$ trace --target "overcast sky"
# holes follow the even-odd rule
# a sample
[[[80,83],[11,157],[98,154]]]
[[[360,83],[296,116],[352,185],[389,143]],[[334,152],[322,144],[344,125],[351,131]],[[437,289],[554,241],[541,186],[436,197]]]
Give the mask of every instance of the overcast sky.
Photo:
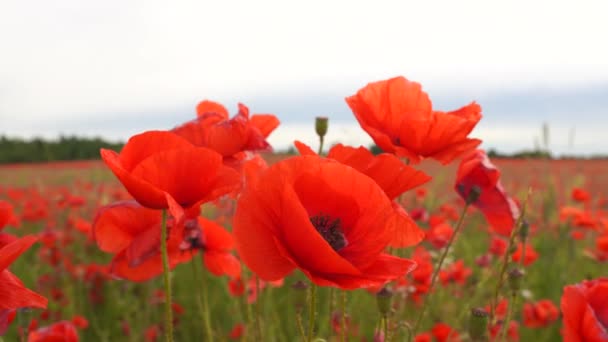
[[[195,104],[202,99],[219,100],[234,112],[238,101],[248,104],[253,112],[273,112],[284,122],[270,141],[283,148],[296,136],[310,137],[299,129],[316,115],[325,114],[334,120],[333,140],[364,144],[370,140],[360,131],[342,99],[369,82],[399,75],[421,82],[438,109],[451,110],[475,100],[481,104],[485,113],[476,135],[484,139],[484,146],[508,150],[530,146],[543,121],[551,123],[555,148],[564,152],[608,152],[608,140],[603,138],[608,127],[608,46],[606,42],[608,5],[603,1],[360,1],[170,1],[1,0],[0,5],[0,132],[12,136],[57,136],[61,134],[99,135],[122,140],[137,132],[154,128],[169,128],[193,117]],[[574,147],[569,146],[567,135],[575,129]]]

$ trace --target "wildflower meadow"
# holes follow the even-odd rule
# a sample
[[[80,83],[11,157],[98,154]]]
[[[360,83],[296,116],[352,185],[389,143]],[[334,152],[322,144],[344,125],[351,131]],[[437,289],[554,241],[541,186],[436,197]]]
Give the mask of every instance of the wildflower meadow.
[[[319,139],[311,142],[293,136],[294,154],[276,153],[266,139],[282,126],[276,114],[257,114],[244,104],[221,104],[205,98],[193,106],[192,120],[154,131],[143,131],[130,137],[120,149],[101,148],[100,160],[35,164],[7,164],[0,167],[0,341],[308,341],[569,341],[608,341],[608,160],[490,158],[472,131],[484,116],[484,104],[472,101],[459,108],[436,108],[421,84],[401,76],[367,83],[342,96],[360,126],[373,140],[376,148],[326,143],[332,131],[332,115],[320,116],[309,125]]]

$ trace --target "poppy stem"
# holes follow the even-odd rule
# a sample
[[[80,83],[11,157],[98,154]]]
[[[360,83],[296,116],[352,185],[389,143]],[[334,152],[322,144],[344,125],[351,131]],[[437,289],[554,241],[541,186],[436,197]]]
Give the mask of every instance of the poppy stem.
[[[341,336],[342,340],[340,341],[345,342],[347,339],[347,334],[346,313],[346,291],[342,289],[341,294],[341,320],[342,332]]]
[[[201,294],[202,293],[198,292],[196,298],[197,296],[197,304],[199,311],[199,313],[203,322],[203,325],[206,326],[206,316],[204,307],[203,303],[201,299]],[[192,263],[191,261],[193,276],[194,274],[194,280],[195,284],[201,284],[202,282],[200,278],[198,268],[193,261]],[[204,290],[200,291],[204,293]]]
[[[499,292],[503,284],[507,267],[509,263],[509,258],[511,255],[512,246],[514,245],[518,230],[522,227],[523,218],[525,214],[528,200],[531,193],[531,188],[529,188],[528,193],[522,205],[521,211],[519,216],[511,232],[509,242],[506,253],[504,255],[502,265],[500,271],[492,300],[490,304],[490,324],[494,324],[496,307],[498,303],[498,298]],[[523,258],[523,252],[522,254],[522,260]]]
[[[309,295],[309,301],[310,305],[309,310],[309,320],[308,341],[311,342],[313,341],[313,332],[315,327],[316,295],[316,285],[313,283],[311,283]]]
[[[517,297],[517,291],[512,291],[511,301],[509,302],[506,319],[504,321],[501,328],[499,341],[505,341],[505,338],[509,329],[509,326],[512,315]]]
[[[332,317],[332,316],[334,312],[336,298],[335,300],[335,293],[336,289],[332,287],[330,287],[329,290],[329,297],[328,304],[329,302],[328,313],[328,317]],[[329,336],[330,338],[333,334],[333,329],[329,329]]]
[[[298,311],[296,314],[296,318],[298,329],[302,337],[302,339],[304,342],[307,338],[304,328],[302,320],[302,315],[301,311]]]
[[[449,241],[444,250],[434,270],[431,280],[430,286],[428,290],[428,294],[424,297],[423,301],[423,305],[420,311],[413,328],[409,337],[410,341],[414,335],[415,336],[418,330],[419,326],[426,311],[428,304],[428,299],[432,293],[435,284],[444,261],[458,233],[463,225],[464,218],[470,204],[467,200],[462,210],[456,226],[451,236]]]
[[[322,154],[324,142],[324,138],[323,136],[319,136],[319,144],[318,155],[321,156]]]
[[[390,341],[389,330],[389,320],[388,315],[384,315],[383,319],[384,325],[384,341],[388,342]]]
[[[208,287],[207,283],[207,279],[205,275],[205,268],[201,263],[201,280],[202,302],[202,311],[205,330],[205,335],[206,333],[207,340],[212,341],[213,339],[213,330],[211,325],[209,307],[208,301],[209,295]]]
[[[168,342],[173,342],[173,323],[171,291],[171,284],[169,264],[167,248],[167,213],[165,209],[162,210],[161,233],[161,252],[163,269],[163,273],[165,293],[165,322],[166,326],[165,333],[165,340]]]
[[[262,293],[261,282],[260,278],[256,276],[256,290],[257,296],[255,304],[256,319],[255,321],[256,333],[259,341],[262,341],[262,327],[261,323],[262,313]]]

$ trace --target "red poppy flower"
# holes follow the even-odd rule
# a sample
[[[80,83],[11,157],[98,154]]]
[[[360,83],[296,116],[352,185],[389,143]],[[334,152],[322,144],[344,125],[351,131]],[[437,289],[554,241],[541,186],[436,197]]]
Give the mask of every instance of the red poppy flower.
[[[384,151],[408,158],[415,163],[426,157],[436,159],[445,165],[464,153],[475,148],[482,142],[478,139],[466,138],[481,118],[481,107],[474,102],[455,111],[449,112],[433,111],[431,102],[419,83],[409,81],[403,77],[396,77],[392,79],[370,83],[352,96],[345,98],[347,102],[361,126],[372,138],[377,145]]]
[[[0,336],[7,327],[9,317],[8,313],[14,309],[30,307],[39,308],[46,308],[47,304],[47,299],[36,293],[26,288],[20,280],[7,269],[12,262],[30,247],[33,243],[37,241],[36,237],[30,235],[16,240],[1,248],[0,251]]]
[[[591,200],[591,196],[588,192],[583,189],[579,188],[573,188],[571,196],[574,201],[585,203],[590,201]]]
[[[113,275],[135,281],[145,281],[162,274],[162,265],[160,251],[160,233],[162,217],[159,211],[145,208],[133,201],[114,203],[100,209],[94,221],[93,228],[94,236],[100,249],[109,253],[115,253],[110,271]],[[225,274],[236,278],[240,273],[240,263],[229,252],[233,244],[231,235],[215,223],[198,216],[198,211],[195,210],[185,214],[185,220],[179,221],[172,219],[167,220],[167,227],[169,232],[167,246],[170,267],[189,261],[197,250],[203,250],[205,266],[214,274],[219,275]]]
[[[492,255],[497,256],[503,256],[507,249],[508,245],[508,241],[500,237],[492,235],[490,243],[489,250],[489,251]]]
[[[379,285],[404,275],[416,267],[414,262],[382,253],[391,239],[390,221],[392,210],[391,202],[382,189],[371,179],[352,168],[335,161],[315,156],[301,156],[283,160],[273,165],[261,174],[257,182],[249,185],[239,199],[233,224],[237,249],[243,261],[263,280],[276,280],[282,278],[298,268],[317,285],[338,287],[348,289]]]
[[[599,278],[592,280],[583,282],[565,287],[561,299],[561,309],[563,316],[563,337],[565,342],[602,341],[608,341],[608,304],[608,278]]]
[[[43,327],[32,331],[31,330],[28,336],[28,342],[52,342],[56,341],[71,342],[78,342],[79,340],[77,332],[75,327],[72,322],[68,321],[61,321],[47,327]]]
[[[228,337],[233,340],[236,340],[240,339],[244,336],[246,328],[246,325],[242,323],[238,323],[233,326],[233,327],[231,331],[229,332]]]
[[[13,209],[12,205],[8,202],[1,200],[0,201],[0,230],[3,228],[13,220],[15,219],[14,216]]]
[[[119,154],[111,150],[101,149],[101,155],[104,161],[133,197],[142,205],[150,208],[159,209],[168,208],[173,202],[185,207],[195,206],[203,202],[211,200],[229,192],[238,187],[239,177],[237,172],[223,165],[221,156],[216,152],[207,148],[194,146],[186,140],[170,132],[156,131],[150,131],[131,137]]]
[[[479,197],[471,204],[482,211],[482,212],[495,231],[500,234],[505,236],[509,236],[512,229],[519,214],[519,210],[516,204],[505,192],[499,181],[500,172],[491,162],[483,150],[476,150],[463,158],[457,172],[455,187],[456,190],[463,199],[467,200],[474,187],[479,191]]]
[[[464,260],[459,260],[444,269],[440,270],[439,277],[441,282],[444,286],[452,282],[464,285],[468,277],[472,275],[472,270],[464,265]]]
[[[520,262],[520,261],[523,255],[524,260],[523,262],[524,266],[528,266],[535,262],[538,258],[538,254],[530,244],[526,244],[525,251],[525,255],[523,252],[523,244],[520,243],[517,248],[517,249],[513,254],[511,259],[515,262]]]
[[[415,342],[433,342],[434,339],[432,334],[428,332],[424,332],[415,336],[414,341]],[[374,342],[376,342],[375,340]]]
[[[195,145],[209,148],[215,150],[224,157],[231,157],[240,152],[247,151],[271,151],[271,147],[265,139],[279,124],[279,120],[272,114],[260,114],[249,116],[249,109],[244,105],[239,103],[239,112],[232,119],[228,119],[228,110],[220,104],[210,101],[203,101],[197,107],[198,118],[173,129],[172,132],[183,137]]]
[[[511,320],[507,329],[506,336],[508,341],[519,341],[519,326],[518,322]],[[496,324],[490,325],[489,329],[490,341],[498,341],[503,329],[503,321],[498,321]]]
[[[531,328],[537,328],[544,327],[555,321],[559,318],[559,311],[552,301],[546,299],[544,300],[540,300],[535,303],[525,303],[523,307],[523,322],[524,326]]]
[[[405,192],[429,181],[431,177],[420,171],[406,165],[394,155],[385,153],[375,156],[364,147],[355,148],[337,144],[329,150],[327,157],[338,161],[343,164],[350,166],[373,179],[386,193],[389,199],[393,200],[394,218],[391,223],[394,234],[389,246],[394,247],[407,247],[419,243],[424,237],[424,231],[420,229],[404,209],[396,201],[397,197]],[[312,149],[299,141],[295,141],[295,145],[301,155],[317,155]]]
[[[453,230],[451,226],[445,223],[440,223],[438,224],[434,224],[426,233],[426,240],[430,242],[435,248],[440,249],[446,246],[450,239],[453,234]]]
[[[439,322],[434,325],[431,331],[437,342],[456,342],[460,341],[459,333],[454,329],[448,325],[444,323]]]

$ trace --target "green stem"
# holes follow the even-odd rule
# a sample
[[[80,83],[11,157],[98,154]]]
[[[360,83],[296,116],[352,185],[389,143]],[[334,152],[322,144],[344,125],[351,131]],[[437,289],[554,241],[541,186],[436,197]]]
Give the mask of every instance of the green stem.
[[[511,318],[513,310],[514,310],[515,302],[517,298],[517,292],[513,290],[511,300],[508,307],[507,314],[506,318],[501,328],[499,341],[505,341],[506,336]]]
[[[262,341],[262,328],[261,323],[262,311],[261,307],[262,303],[262,295],[261,282],[260,278],[256,276],[256,286],[257,296],[255,306],[256,314],[256,318],[255,322],[256,326],[256,332],[258,339],[258,341]]]
[[[504,275],[506,271],[507,267],[509,263],[510,251],[514,243],[517,232],[521,227],[526,210],[528,201],[531,193],[531,187],[522,205],[521,211],[519,216],[512,230],[507,249],[507,252],[504,254],[503,261],[492,300],[490,304],[490,324],[494,324],[495,314],[495,310],[498,303],[498,298],[499,292],[503,284],[504,280]],[[525,254],[526,253],[522,253],[522,261]],[[526,246],[522,246],[522,250]]]
[[[205,334],[208,341],[213,341],[213,331],[210,319],[209,302],[208,303],[209,294],[207,280],[205,274],[205,270],[203,265],[201,263],[201,278],[202,278],[201,282],[202,298],[203,296],[202,306],[203,318],[205,330]]]
[[[162,213],[161,230],[161,252],[163,269],[163,273],[165,293],[165,322],[166,326],[165,333],[165,340],[168,342],[173,342],[173,321],[172,308],[171,285],[170,272],[167,248],[167,212],[163,209]]]
[[[313,341],[313,333],[315,325],[315,316],[316,302],[315,304],[316,298],[316,285],[313,283],[311,283],[310,290],[310,296],[309,300],[310,304],[309,311],[309,322],[308,341],[311,342]]]
[[[197,306],[199,310],[199,314],[202,322],[203,322],[203,326],[206,326],[205,322],[206,318],[204,307],[203,302],[202,304],[201,294],[199,291],[196,296],[197,302]],[[202,283],[200,279],[198,268],[197,266],[196,268],[195,262],[191,262],[193,275],[194,275],[194,280],[195,284],[200,284]],[[202,289],[201,292],[203,292]]]
[[[525,259],[526,253],[526,239],[523,239],[522,242],[522,251],[520,260],[520,264],[523,268]]]
[[[296,314],[296,318],[298,329],[301,335],[303,341],[307,340],[307,338],[304,328],[302,320],[302,315],[301,311],[298,311]]]
[[[463,224],[465,216],[469,206],[469,203],[465,203],[465,204],[459,218],[456,226],[453,233],[440,258],[438,263],[435,268],[432,276],[431,283],[429,288],[428,293],[424,298],[422,307],[412,330],[413,332],[410,336],[410,341],[413,335],[414,337],[418,330],[419,326],[426,311],[428,304],[428,299],[431,294],[435,284],[444,261],[448,253],[450,248],[454,241]]]
[[[342,332],[341,336],[342,340],[340,341],[345,342],[347,339],[347,333],[346,312],[346,292],[345,290],[341,290],[341,322]]]
[[[383,317],[384,325],[384,340],[385,342],[389,342],[390,341],[389,330],[389,320],[388,315],[386,315]]]
[[[318,154],[320,157],[322,154],[324,142],[324,138],[323,136],[319,136],[319,143],[320,141],[319,145]]]
[[[332,287],[329,287],[328,290],[328,315],[327,315],[330,319],[327,321],[331,321],[331,318],[333,313],[336,306],[336,295],[335,293],[336,289]],[[328,331],[328,338],[330,341],[333,334],[333,329],[330,327]],[[325,331],[325,325],[323,325],[323,331]],[[321,332],[321,327],[320,330]]]
[[[490,309],[490,324],[494,323],[495,310],[498,302],[498,296],[503,284],[505,276],[505,273],[509,263],[509,258],[511,255],[511,251],[515,241],[516,229],[514,228],[511,233],[511,234],[507,248],[507,250],[504,255],[501,267],[498,278],[497,285],[496,285]]]

